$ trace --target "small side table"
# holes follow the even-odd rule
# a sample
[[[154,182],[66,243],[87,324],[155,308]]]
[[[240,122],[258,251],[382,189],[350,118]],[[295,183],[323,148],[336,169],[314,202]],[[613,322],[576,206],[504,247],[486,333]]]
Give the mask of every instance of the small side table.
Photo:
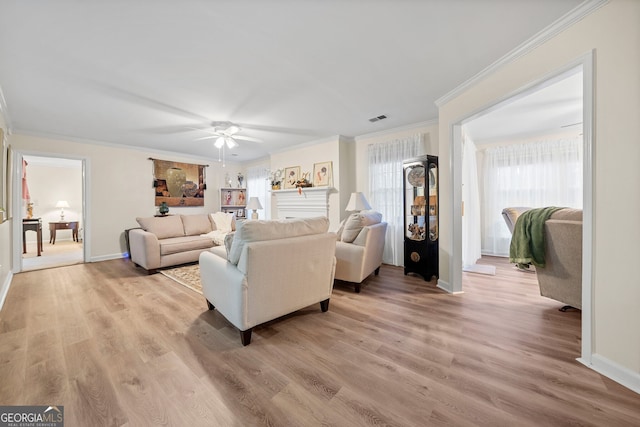
[[[73,241],[78,242],[78,229],[79,221],[69,221],[67,222],[59,221],[57,222],[49,222],[50,240],[50,244],[55,244],[56,236],[56,230],[65,230],[67,229],[72,230],[72,237]]]
[[[28,219],[23,217],[23,254],[27,253],[26,248],[26,231],[35,231],[37,234],[37,256],[41,256],[43,248],[42,239],[42,223],[41,218],[32,218]]]

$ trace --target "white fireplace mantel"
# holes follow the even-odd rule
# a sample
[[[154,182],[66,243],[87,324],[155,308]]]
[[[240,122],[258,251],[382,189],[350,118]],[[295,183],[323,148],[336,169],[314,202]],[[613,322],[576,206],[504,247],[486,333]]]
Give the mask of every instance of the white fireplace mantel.
[[[278,219],[295,218],[307,218],[321,216],[329,217],[329,195],[333,188],[331,187],[309,187],[305,188],[297,189],[273,190],[272,193],[276,197],[277,214]]]

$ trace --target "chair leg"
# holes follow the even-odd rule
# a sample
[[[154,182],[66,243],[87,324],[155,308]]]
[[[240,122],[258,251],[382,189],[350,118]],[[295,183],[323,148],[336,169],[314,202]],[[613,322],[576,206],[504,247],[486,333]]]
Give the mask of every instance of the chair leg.
[[[379,275],[380,267],[379,265],[379,267],[375,269],[374,274],[374,275],[378,276],[376,275]]]
[[[252,329],[251,327],[250,329],[249,329],[245,331],[240,331],[241,342],[243,346],[245,346],[249,345],[251,341]]]
[[[328,311],[329,305],[329,299],[327,299],[325,300],[320,302],[321,307],[321,311],[324,312]]]
[[[213,304],[207,300],[206,299],[207,305],[209,310],[214,310],[214,308],[215,308]]]

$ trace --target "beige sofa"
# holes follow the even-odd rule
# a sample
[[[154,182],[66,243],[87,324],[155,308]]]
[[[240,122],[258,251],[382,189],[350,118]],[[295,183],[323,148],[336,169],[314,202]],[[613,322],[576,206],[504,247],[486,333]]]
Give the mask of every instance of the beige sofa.
[[[582,295],[582,210],[572,209],[562,209],[553,213],[545,223],[545,268],[536,268],[537,276],[541,295],[561,302],[571,307],[581,309]]]
[[[223,246],[202,252],[199,257],[202,288],[210,310],[216,309],[239,330],[242,344],[250,344],[253,327],[319,302],[323,312],[327,310],[332,290],[335,270],[335,233],[328,233],[329,220],[324,217],[313,218],[276,221],[246,221],[238,225],[228,250]]]
[[[337,233],[336,252],[336,268],[335,279],[347,282],[353,283],[355,287],[355,292],[359,293],[361,289],[361,283],[372,273],[378,274],[382,261],[384,249],[387,223],[381,221],[383,215],[374,211],[364,211],[359,213],[351,214],[341,226]]]
[[[158,268],[167,267],[197,261],[200,253],[224,242],[224,236],[234,229],[235,223],[231,214],[217,213],[213,214],[183,215],[172,215],[161,217],[136,218],[141,228],[129,230],[130,257],[135,264],[147,270],[149,274],[155,273]]]

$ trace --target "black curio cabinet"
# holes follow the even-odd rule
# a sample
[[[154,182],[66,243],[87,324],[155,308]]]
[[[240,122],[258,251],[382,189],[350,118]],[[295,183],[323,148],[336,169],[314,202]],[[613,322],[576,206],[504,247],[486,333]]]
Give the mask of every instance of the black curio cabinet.
[[[438,277],[439,273],[438,260],[438,242],[439,238],[438,221],[438,160],[437,156],[427,155],[403,161],[404,218],[404,274],[415,273],[423,277],[425,281],[430,281],[433,276]]]

